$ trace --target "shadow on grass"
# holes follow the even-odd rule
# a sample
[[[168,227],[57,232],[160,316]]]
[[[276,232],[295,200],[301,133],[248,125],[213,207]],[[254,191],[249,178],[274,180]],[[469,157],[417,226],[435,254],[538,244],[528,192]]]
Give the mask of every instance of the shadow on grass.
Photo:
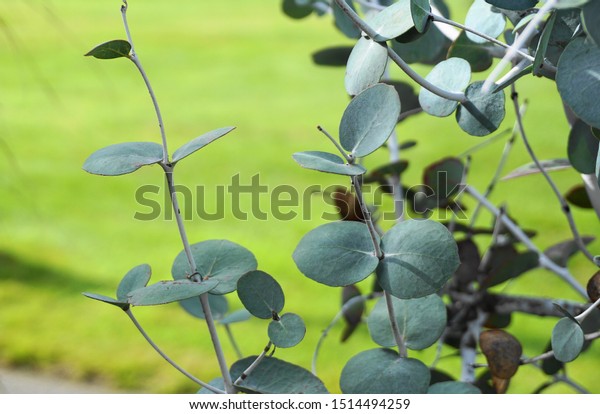
[[[63,271],[57,269],[26,261],[20,258],[5,252],[0,252],[0,284],[5,281],[17,282],[26,285],[31,285],[37,288],[63,292],[73,294],[80,294],[85,291],[106,290],[106,285]]]

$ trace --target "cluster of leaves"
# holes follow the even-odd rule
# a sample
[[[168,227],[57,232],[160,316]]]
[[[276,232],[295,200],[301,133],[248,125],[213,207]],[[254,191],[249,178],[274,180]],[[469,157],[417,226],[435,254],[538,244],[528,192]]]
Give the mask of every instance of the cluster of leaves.
[[[345,88],[352,98],[340,120],[338,140],[320,128],[341,155],[316,150],[293,154],[301,167],[350,178],[352,191],[341,189],[332,193],[343,219],[319,226],[304,236],[293,253],[294,263],[305,276],[321,284],[342,288],[343,305],[341,313],[347,324],[343,339],[348,339],[366,312],[365,300],[377,299],[366,320],[371,337],[378,347],[360,352],[344,364],[339,383],[344,393],[447,393],[504,392],[521,364],[535,363],[551,377],[540,389],[566,378],[564,364],[575,359],[598,334],[600,319],[597,309],[600,275],[592,276],[586,290],[594,306],[564,302],[548,309],[545,298],[513,298],[497,293],[492,289],[538,266],[554,271],[581,293],[586,291],[574,282],[566,266],[569,258],[581,250],[597,265],[585,246],[594,239],[581,237],[573,225],[574,239],[540,251],[531,240],[536,232],[521,229],[503,209],[497,209],[487,200],[517,134],[508,137],[497,173],[484,197],[467,185],[470,153],[436,160],[425,168],[420,186],[401,186],[401,177],[410,164],[397,154],[416,143],[398,143],[394,132],[400,121],[423,112],[436,117],[455,115],[458,126],[468,135],[484,137],[498,130],[506,114],[506,88],[511,87],[521,137],[528,146],[522,124],[515,84],[529,74],[555,79],[573,125],[568,141],[568,159],[539,161],[531,151],[533,163],[512,173],[511,178],[541,172],[555,188],[547,173],[556,168],[574,168],[594,186],[576,187],[565,196],[571,203],[600,212],[598,205],[598,143],[600,112],[592,100],[600,91],[596,67],[600,67],[599,35],[596,23],[600,0],[549,0],[538,9],[534,0],[474,0],[464,26],[449,20],[450,10],[442,0],[283,0],[283,11],[295,19],[315,13],[332,15],[338,29],[357,42],[353,47],[327,49],[314,54],[316,63],[346,66]],[[87,54],[100,59],[124,58],[133,62],[146,82],[161,127],[162,143],[132,142],[117,144],[96,151],[84,162],[84,169],[92,174],[115,176],[131,173],[144,166],[158,164],[164,172],[184,249],[172,265],[172,279],[150,284],[150,266],[139,265],[127,273],[117,288],[116,298],[87,293],[89,297],[121,308],[163,357],[208,392],[291,393],[319,393],[328,391],[318,377],[305,369],[274,357],[270,349],[292,347],[302,340],[307,329],[298,314],[282,313],[285,301],[283,290],[273,276],[259,270],[252,252],[228,240],[210,240],[190,245],[181,219],[173,177],[177,163],[232,131],[232,127],[220,128],[197,137],[169,155],[160,110],[130,38],[102,43]],[[208,383],[196,379],[165,356],[136,322],[131,307],[160,305],[178,301],[187,312],[206,321],[222,376]],[[215,320],[231,335],[229,325],[252,316],[269,321],[266,334],[269,342],[262,353],[226,365],[219,340]],[[543,355],[525,359],[519,340],[506,331],[514,312],[560,317]],[[405,220],[402,209],[396,209],[397,221],[384,231],[361,191],[365,183],[380,183],[395,200],[408,200],[421,219]],[[437,342],[458,349],[464,366],[460,381],[408,356],[408,350],[423,350]],[[479,204],[467,226],[458,222],[455,216],[464,209],[457,186],[465,186]],[[472,80],[473,74],[490,68],[498,56],[514,66],[502,79]],[[390,163],[368,171],[362,161],[386,144],[392,150]],[[406,83],[386,79],[386,68],[392,61],[422,87],[418,94]],[[485,206],[495,215],[491,227],[475,227],[477,211]],[[477,380],[474,375],[477,346],[487,359],[487,370]],[[229,313],[226,295],[236,293],[245,310]],[[435,209],[456,215],[444,224],[427,219]],[[410,68],[411,63],[434,65],[424,79]],[[363,296],[356,284],[373,276],[373,291]],[[570,226],[573,218],[563,196],[557,192]],[[481,255],[480,234],[493,241]],[[121,11],[127,33],[126,2]],[[446,26],[462,28],[450,36]],[[502,133],[483,142],[506,138]]]
[[[568,282],[580,293],[586,294],[569,273],[566,262],[577,252],[583,251],[596,268],[598,261],[584,247],[595,239],[578,235],[568,203],[600,213],[598,205],[600,110],[593,100],[600,92],[600,35],[598,24],[600,0],[549,0],[539,6],[537,0],[474,0],[468,11],[464,25],[451,21],[449,6],[442,0],[359,1],[355,0],[282,0],[282,11],[292,18],[304,18],[314,13],[332,17],[336,27],[356,44],[327,48],[313,53],[314,62],[321,65],[346,67],[345,89],[352,99],[341,120],[337,147],[343,156],[320,152],[302,152],[293,156],[302,167],[352,177],[353,192],[341,187],[331,194],[342,221],[317,227],[303,238],[294,254],[295,263],[306,277],[329,286],[343,287],[341,313],[347,323],[341,341],[345,341],[365,318],[367,300],[378,299],[365,319],[373,341],[382,347],[357,354],[343,369],[340,382],[343,392],[407,393],[437,391],[440,373],[407,356],[405,348],[420,350],[439,342],[459,350],[463,365],[462,382],[445,382],[448,392],[476,392],[505,392],[520,364],[534,363],[550,377],[537,391],[566,379],[565,363],[575,360],[599,334],[600,314],[597,310],[599,273],[590,278],[586,293],[593,306],[566,302],[553,306],[546,299],[533,297],[510,298],[493,289],[539,266],[551,270]],[[505,176],[504,180],[543,173],[558,198],[575,237],[541,251],[532,241],[537,232],[518,228],[515,220],[486,200],[494,188],[517,135],[529,146],[521,121],[517,85],[531,74],[555,80],[572,128],[564,143],[568,157],[540,161],[530,149],[532,162]],[[425,167],[421,185],[398,185],[410,161],[390,154],[390,163],[367,172],[361,160],[395,137],[394,128],[406,118],[425,113],[440,118],[454,114],[459,127],[470,136],[483,137],[497,131],[505,117],[507,87],[517,114],[515,133],[499,133],[458,157],[448,156]],[[481,147],[501,138],[507,141],[495,176],[483,197],[476,190],[468,191],[479,203],[467,226],[456,220],[466,210],[456,189],[467,186],[470,157]],[[375,207],[366,205],[361,192],[361,183],[377,183],[396,199],[404,199],[416,214],[428,218],[436,208],[456,215],[443,226],[428,220],[404,221],[404,211],[397,212],[397,223],[384,233],[373,217],[377,217]],[[514,311],[560,318],[539,358],[524,358],[519,340],[507,332]],[[576,185],[562,197],[547,172],[574,167],[585,183]],[[491,68],[497,57],[513,64],[504,77],[472,80],[473,75]],[[422,88],[416,93],[410,84],[388,78],[386,68],[394,62]],[[484,204],[490,206],[495,218],[490,227],[475,227],[476,217]],[[487,358],[487,369],[476,380],[473,367],[477,347]],[[374,273],[373,291],[363,296],[356,284]],[[434,66],[423,79],[409,67],[414,63]],[[391,142],[387,147],[403,150],[416,144]],[[479,248],[492,237],[483,255]],[[399,354],[387,348],[398,346]]]

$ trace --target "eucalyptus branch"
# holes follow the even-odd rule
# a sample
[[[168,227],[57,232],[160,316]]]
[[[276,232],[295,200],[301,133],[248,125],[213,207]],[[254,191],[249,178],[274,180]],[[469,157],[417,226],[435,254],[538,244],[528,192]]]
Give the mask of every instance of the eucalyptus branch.
[[[260,364],[267,355],[272,346],[272,342],[270,340],[261,353],[243,372],[240,376],[235,382],[234,385],[239,386]]]
[[[163,149],[163,164],[168,164],[168,149],[166,135],[163,121],[159,105],[155,94],[148,77],[137,55],[127,20],[127,14],[128,5],[126,0],[124,0],[121,9],[122,18],[128,40],[131,46],[130,59],[135,65],[140,73],[144,81],[151,98],[157,118],[160,130]]]
[[[392,189],[392,193],[394,202],[394,213],[397,221],[400,222],[404,220],[404,193],[402,184],[399,173],[393,172],[389,179],[389,183]],[[387,146],[389,153],[389,159],[391,163],[400,161],[400,148],[398,140],[398,136],[395,129],[394,129],[387,141]],[[384,78],[389,81],[389,74],[387,68],[384,74]],[[419,108],[417,109],[421,110],[423,109]]]
[[[388,315],[390,322],[391,329],[401,358],[407,358],[407,350],[405,342],[403,337],[401,333],[396,319],[394,310],[393,299],[391,295],[388,291],[384,291]]]
[[[504,57],[496,66],[486,79],[482,88],[482,92],[490,92],[492,85],[505,68],[513,59],[520,49],[526,45],[537,29],[537,25],[541,22],[546,13],[550,11],[555,7],[557,0],[547,0],[521,33],[521,34],[516,37],[512,45],[510,45]]]
[[[469,322],[466,331],[463,335],[460,342],[460,350],[462,367],[461,374],[461,381],[469,383],[475,382],[475,371],[474,366],[477,353],[476,348],[476,344],[480,334],[481,329],[487,318],[487,313],[479,311],[476,319]]]
[[[553,350],[551,350],[534,357],[524,359],[520,361],[520,365],[534,364],[534,363],[551,358],[553,358],[555,354]],[[600,331],[584,335],[584,341],[592,341],[596,339],[600,338]]]
[[[438,22],[456,27],[463,30],[474,34],[490,42],[500,46],[506,49],[510,49],[509,45],[495,38],[459,23],[446,18],[440,15],[437,15],[433,13],[430,13],[430,17],[434,22]],[[536,59],[528,54],[520,50],[518,50],[515,52],[532,63]]]
[[[387,47],[388,55],[393,62],[397,65],[414,81],[434,94],[443,98],[463,103],[467,101],[467,99],[463,93],[459,93],[447,91],[436,86],[431,83],[417,73],[385,42],[381,42],[383,47]],[[345,14],[350,18],[357,28],[366,34],[370,39],[376,39],[378,35],[366,22],[361,19],[351,7],[347,4],[345,0],[334,0]]]
[[[163,150],[163,159],[161,165],[165,173],[171,202],[174,212],[179,232],[190,268],[190,278],[198,282],[202,282],[202,277],[198,273],[196,264],[193,257],[181,215],[174,183],[173,178],[173,168],[169,163],[167,141],[164,125],[159,105],[148,77],[137,55],[132,39],[127,20],[127,13],[128,5],[126,0],[123,0],[121,11],[123,22],[128,40],[131,46],[130,58],[135,64],[144,80],[154,106],[161,134]],[[220,342],[208,300],[208,293],[200,295],[200,300],[202,308],[222,375],[227,393],[232,393],[234,390],[228,368]]]
[[[162,165],[165,172],[171,201],[179,232],[190,269],[190,279],[200,283],[202,282],[202,276],[198,272],[194,257],[193,257],[178,202],[177,195],[173,179],[173,168],[167,165]],[[218,335],[216,327],[208,299],[208,293],[203,293],[199,298],[209,332],[227,392],[232,393],[235,391],[233,387],[229,370]]]
[[[177,364],[165,354],[149,336],[136,319],[130,309],[125,311],[125,312],[142,335],[158,354],[177,370],[194,382],[203,387],[217,394],[224,394],[225,392],[209,384],[202,381],[195,377]]]
[[[379,242],[379,235],[374,225],[372,218],[371,213],[367,206],[363,196],[361,182],[360,183],[361,177],[357,176],[352,176],[352,183],[356,193],[356,196],[362,211],[373,245],[375,254],[377,258],[382,259],[383,255]]]
[[[496,207],[471,186],[467,185],[464,190],[478,201],[495,216],[500,218],[512,234],[532,251],[538,253],[540,266],[552,271],[567,283],[583,297],[587,299],[587,292],[572,275],[569,270],[558,265],[546,256],[531,240],[523,231],[523,230],[505,215],[502,215],[497,207]]]
[[[533,161],[544,177],[554,193],[560,204],[562,210],[566,217],[575,241],[578,247],[591,262],[594,263],[594,257],[589,251],[584,243],[575,223],[574,219],[569,206],[559,190],[537,157],[530,144],[525,131],[522,118],[520,113],[518,95],[514,83],[511,87],[512,92],[511,96],[516,112],[516,117],[521,137],[528,153]]]

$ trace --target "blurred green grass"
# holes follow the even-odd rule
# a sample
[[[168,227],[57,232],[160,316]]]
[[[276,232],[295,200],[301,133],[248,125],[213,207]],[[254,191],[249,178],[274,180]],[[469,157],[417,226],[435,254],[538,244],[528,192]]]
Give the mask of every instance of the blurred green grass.
[[[134,67],[124,60],[102,62],[82,57],[91,47],[106,40],[123,37],[118,1],[86,2],[63,0],[56,2],[35,1],[0,4],[0,227],[0,363],[41,369],[82,380],[103,380],[117,387],[156,392],[192,392],[196,388],[158,357],[118,310],[84,299],[82,290],[111,295],[124,272],[139,263],[149,263],[153,268],[153,280],[169,279],[171,263],[181,248],[174,222],[160,219],[145,223],[132,218],[139,209],[134,190],[145,184],[163,185],[159,167],[144,168],[134,175],[114,178],[93,177],[80,170],[84,159],[97,148],[123,141],[160,141],[150,100]],[[334,133],[347,101],[343,86],[343,69],[315,67],[309,54],[326,46],[352,44],[337,33],[329,21],[313,17],[297,23],[281,15],[277,2],[237,0],[202,4],[181,0],[174,5],[154,0],[130,4],[129,19],[137,49],[161,103],[171,151],[197,135],[222,126],[235,125],[237,130],[179,165],[176,182],[189,186],[206,185],[208,211],[214,206],[214,187],[229,184],[236,173],[244,185],[257,173],[268,187],[289,184],[302,191],[312,185],[347,184],[344,179],[303,170],[291,160],[293,151],[331,148],[314,127],[319,123]],[[301,277],[290,257],[300,237],[323,221],[319,215],[333,210],[317,196],[311,198],[311,219],[281,222],[272,218],[236,220],[229,212],[223,220],[186,222],[192,242],[223,237],[246,246],[255,253],[261,269],[275,275],[287,293],[285,310],[301,314],[309,327],[305,341],[297,348],[276,351],[278,356],[308,368],[317,339],[339,308],[339,292]],[[182,313],[177,304],[163,307],[136,309],[136,313],[153,338],[179,363],[207,381],[219,374],[203,324]],[[505,202],[522,226],[541,230],[536,242],[543,248],[570,237],[567,224],[540,176],[500,183],[492,201]],[[551,81],[531,78],[522,84],[521,97],[531,99],[525,123],[540,158],[564,157],[568,127],[560,113],[556,89]],[[401,140],[416,139],[420,144],[409,152],[411,165],[406,177],[409,182],[419,182],[423,166],[443,156],[457,154],[480,141],[461,132],[452,119],[434,119],[421,115],[404,123],[398,131]],[[333,329],[319,357],[319,373],[332,391],[337,391],[339,374],[344,362],[359,351],[373,347],[365,326],[346,345],[338,345],[340,328]],[[558,278],[545,271],[535,271],[502,289],[507,292],[578,299]],[[511,330],[521,337],[528,355],[542,352],[554,321],[519,316]],[[233,327],[245,354],[258,354],[266,342],[266,324],[260,320]],[[593,392],[600,392],[596,368],[599,349],[597,344],[568,371]],[[502,144],[497,143],[477,154],[473,161],[471,181],[481,189],[491,176]],[[511,392],[531,392],[542,380],[532,367],[524,367]],[[576,211],[576,220],[584,234],[597,234],[599,224],[592,213]],[[583,284],[594,269],[579,256],[572,263],[572,271]],[[562,191],[579,179],[573,171],[553,174]],[[507,169],[529,161],[518,143]],[[368,161],[371,167],[386,161],[384,149]],[[456,369],[454,358],[442,359],[441,369]],[[249,212],[252,200],[242,197],[242,208]],[[227,359],[234,361],[233,349],[226,344]],[[514,119],[509,115],[501,128],[510,128]],[[270,205],[265,195],[259,201],[265,211]],[[426,363],[434,359],[431,351],[422,354]],[[568,392],[568,387],[552,387],[551,392]],[[406,80],[399,72],[392,70],[393,77]]]

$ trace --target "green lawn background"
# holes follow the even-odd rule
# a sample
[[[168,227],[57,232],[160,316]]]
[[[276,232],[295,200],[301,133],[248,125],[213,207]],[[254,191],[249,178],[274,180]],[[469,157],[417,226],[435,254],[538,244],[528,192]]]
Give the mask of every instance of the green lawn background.
[[[104,381],[116,387],[154,392],[193,392],[196,387],[159,358],[117,309],[84,298],[80,292],[90,291],[111,295],[124,272],[141,262],[152,265],[154,281],[170,278],[170,266],[181,245],[174,221],[140,221],[132,218],[141,208],[134,199],[135,189],[146,184],[162,185],[161,170],[155,166],[124,177],[106,178],[85,174],[80,167],[89,154],[104,146],[124,141],[159,141],[160,137],[149,97],[134,67],[126,60],[102,61],[82,57],[92,46],[107,40],[124,37],[118,1],[83,2],[64,0],[0,3],[0,313],[0,364],[40,369],[76,379]],[[282,16],[278,2],[235,0],[224,2],[130,2],[129,18],[137,50],[150,76],[163,111],[171,152],[192,138],[213,129],[233,124],[237,130],[181,163],[175,180],[187,186],[206,185],[208,210],[214,205],[214,186],[229,184],[236,173],[245,185],[259,172],[261,183],[271,188],[288,183],[301,191],[313,184],[348,184],[343,178],[302,170],[290,156],[300,150],[331,150],[330,145],[314,128],[320,123],[334,134],[348,99],[343,89],[343,69],[315,67],[309,54],[326,46],[352,44],[336,32],[329,20],[312,17],[299,23]],[[315,342],[339,308],[339,290],[318,285],[300,275],[290,257],[303,234],[322,223],[321,213],[334,211],[317,197],[312,198],[311,220],[236,220],[229,212],[224,220],[207,222],[196,219],[186,222],[191,242],[223,237],[244,245],[255,253],[260,268],[278,278],[287,294],[285,310],[301,314],[309,328],[304,342],[296,348],[277,351],[277,356],[309,368]],[[203,380],[219,375],[204,324],[183,313],[176,304],[163,307],[134,309],[138,317],[168,354]],[[557,203],[539,176],[500,183],[492,201],[505,203],[522,226],[541,230],[536,242],[542,249],[571,235]],[[568,130],[553,82],[532,77],[521,83],[520,96],[530,99],[525,123],[540,158],[564,157]],[[423,167],[445,155],[456,155],[482,140],[463,134],[452,119],[436,119],[421,115],[404,123],[398,131],[401,140],[416,139],[420,144],[405,155],[412,160],[406,181],[419,183]],[[340,327],[333,329],[319,357],[319,373],[332,391],[338,391],[337,379],[345,361],[359,351],[374,347],[364,325],[348,343],[339,346]],[[550,272],[533,271],[501,289],[507,292],[579,299]],[[528,356],[542,352],[555,321],[518,317],[509,330],[521,338]],[[257,354],[266,344],[266,321],[255,321],[233,327],[245,355]],[[597,379],[598,344],[569,368],[575,379],[595,393],[600,391]],[[470,180],[482,190],[492,174],[502,146],[500,142],[475,155]],[[543,379],[533,367],[523,367],[510,392],[531,392]],[[593,213],[574,211],[583,234],[596,234],[599,226]],[[570,265],[578,280],[585,284],[594,269],[579,256]],[[553,174],[563,192],[579,179],[574,171]],[[520,142],[509,162],[507,171],[529,161]],[[450,371],[457,368],[456,358],[443,358],[438,367]],[[372,167],[385,162],[386,154],[382,149],[366,165]],[[432,350],[422,353],[425,363],[433,361]],[[234,362],[233,349],[225,343],[228,360]],[[509,115],[501,128],[511,128],[514,117]],[[263,195],[260,206],[267,211],[270,199]],[[252,204],[247,196],[242,205],[248,212]],[[549,391],[568,392],[569,388],[558,386]],[[391,70],[394,77],[406,80],[397,70]],[[240,307],[233,295],[232,308]]]

